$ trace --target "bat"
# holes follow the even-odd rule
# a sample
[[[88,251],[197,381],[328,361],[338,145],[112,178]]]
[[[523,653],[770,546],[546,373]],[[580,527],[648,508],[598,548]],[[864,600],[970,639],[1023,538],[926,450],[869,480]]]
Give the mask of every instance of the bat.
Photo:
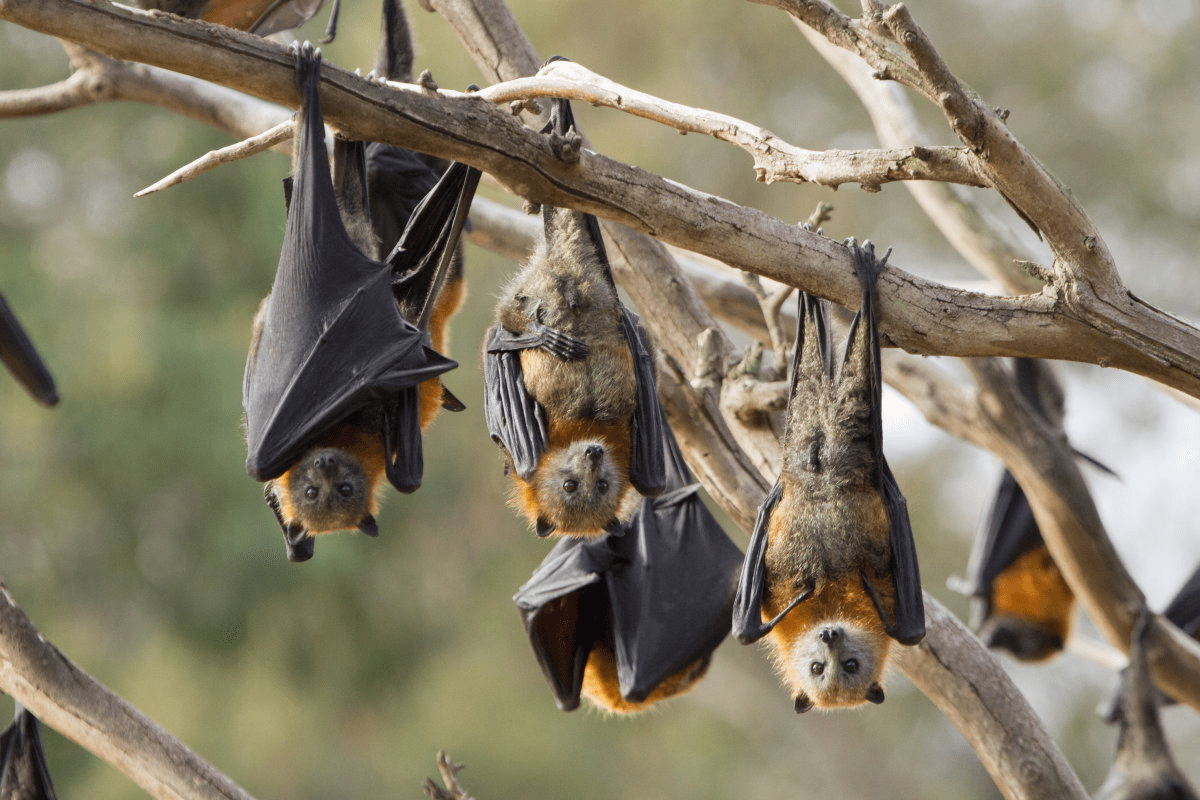
[[[484,339],[485,417],[489,432],[506,454],[506,470],[513,480],[512,505],[530,520],[538,535],[592,536],[617,530],[636,506],[636,495],[654,496],[663,490],[665,477],[661,446],[662,412],[657,400],[653,355],[636,317],[620,303],[595,216],[543,205],[545,240],[504,290],[496,310],[497,320]],[[553,144],[579,141],[568,101],[555,100],[545,129]]]
[[[16,702],[14,720],[0,735],[0,800],[56,800],[56,794],[48,771],[38,720],[20,704]]]
[[[291,189],[285,239],[273,287],[256,316],[243,384],[248,473],[266,484],[265,496],[283,531],[289,560],[302,561],[312,557],[314,535],[353,527],[373,536],[378,534],[376,492],[385,477],[398,491],[412,492],[421,484],[422,464],[418,385],[457,366],[427,345],[429,308],[422,309],[416,324],[406,319],[395,297],[405,294],[414,270],[446,269],[480,173],[467,168],[448,171],[415,210],[389,264],[369,259],[350,237],[341,218],[325,147],[318,91],[320,54],[307,44],[298,50],[297,80],[302,98],[295,173]]]
[[[188,18],[198,19],[263,36],[300,27],[315,15],[323,6],[326,0],[135,0],[138,7],[148,10],[164,11]],[[330,43],[335,36],[341,0],[333,0],[330,17],[326,29],[326,37],[321,43]]]
[[[1186,635],[1200,641],[1200,565],[1191,576],[1187,579],[1163,611],[1163,615]],[[1102,715],[1110,724],[1119,721],[1122,706],[1126,703],[1127,683],[1123,675],[1106,703],[1102,708],[1106,709]],[[1176,700],[1164,692],[1154,689],[1159,706],[1168,706],[1176,704]]]
[[[1131,640],[1129,665],[1122,671],[1122,690],[1115,716],[1119,729],[1116,757],[1105,781],[1095,794],[1095,800],[1197,800],[1197,795],[1175,763],[1161,725],[1158,696],[1147,662],[1145,648],[1149,615],[1144,612],[1135,625]]]
[[[968,581],[962,590],[972,598],[970,623],[986,647],[1005,650],[1022,661],[1042,661],[1061,652],[1070,629],[1075,597],[1046,547],[1026,496],[1010,472],[1004,471],[994,501],[971,555]],[[1053,424],[1061,423],[1064,399],[1051,379],[1048,366],[1037,359],[1014,359],[1014,374],[1019,392],[1037,413]],[[1077,454],[1110,475],[1111,470],[1086,455]]]
[[[740,576],[733,614],[733,631],[741,642],[750,643],[766,637],[773,659],[793,694],[796,712],[884,702],[881,678],[892,640],[911,646],[922,639],[926,628],[917,559],[906,503],[882,452],[881,381],[876,280],[888,257],[876,261],[873,244],[848,240],[862,290],[860,310],[852,322],[844,356],[836,375],[828,335],[828,304],[805,293],[801,297],[781,474],[760,508]]]
[[[37,402],[50,407],[58,403],[59,398],[54,380],[43,360],[2,294],[0,294],[0,358],[13,376]]]
[[[655,498],[645,498],[623,529],[596,537],[561,538],[515,597],[537,659],[562,711],[575,710],[583,695],[598,707],[617,713],[633,713],[688,690],[705,675],[712,653],[728,633],[733,594],[742,554],[703,504],[669,427],[664,424],[661,445],[664,451],[667,491]]]

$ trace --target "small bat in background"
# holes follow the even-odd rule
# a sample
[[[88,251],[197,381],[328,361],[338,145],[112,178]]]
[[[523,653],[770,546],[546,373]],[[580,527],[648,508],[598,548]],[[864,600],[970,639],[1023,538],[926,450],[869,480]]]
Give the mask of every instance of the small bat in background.
[[[1045,544],[1026,496],[1010,472],[1005,469],[990,511],[970,556],[968,578],[961,590],[972,597],[970,623],[986,647],[1005,650],[1022,661],[1042,661],[1062,651],[1069,632],[1075,598]],[[1051,378],[1048,366],[1037,359],[1014,358],[1014,373],[1019,392],[1039,415],[1057,425],[1063,417],[1063,397]],[[1111,475],[1111,470],[1087,456],[1078,455]]]
[[[851,325],[845,354],[836,373],[828,334],[828,304],[802,293],[780,477],[760,508],[742,570],[733,615],[733,632],[744,644],[766,637],[776,664],[793,693],[796,712],[884,701],[881,677],[893,640],[910,645],[922,640],[925,632],[923,602],[917,560],[906,504],[882,451],[880,347],[876,316],[876,280],[888,257],[877,262],[871,242],[860,247],[852,238],[846,242],[853,255],[862,289],[861,306]]]
[[[162,11],[193,19],[198,19],[263,36],[300,27],[315,15],[324,6],[325,0],[134,0],[141,9]],[[341,0],[334,0],[323,43],[330,43],[335,36]]]
[[[457,366],[427,346],[428,330],[405,319],[395,297],[393,267],[368,258],[350,237],[341,219],[326,152],[318,91],[320,56],[308,43],[298,51],[297,77],[302,103],[298,128],[296,167],[290,196],[285,240],[272,291],[256,315],[243,386],[249,475],[266,484],[265,496],[283,530],[289,559],[300,562],[313,556],[313,535],[351,527],[376,536],[377,489],[385,478],[402,493],[419,487],[422,471],[418,384]],[[447,172],[414,213],[397,248],[406,256],[398,263],[446,269],[480,173],[464,168]],[[420,322],[428,322],[429,311],[423,309]]]
[[[14,720],[0,735],[0,800],[56,800],[56,794],[48,771],[38,720],[20,704],[16,702]]]
[[[1197,800],[1197,795],[1175,763],[1162,728],[1159,710],[1159,691],[1154,684],[1146,659],[1145,642],[1149,628],[1149,614],[1144,612],[1135,624],[1131,640],[1129,665],[1122,671],[1122,689],[1113,719],[1119,726],[1117,753],[1107,778],[1095,795],[1095,800]]]
[[[620,303],[595,216],[543,206],[545,240],[502,293],[495,324],[485,335],[483,359],[485,372],[485,416],[491,437],[506,451],[506,470],[514,481],[512,504],[532,522],[538,535],[558,534],[588,536],[617,530],[635,506],[631,489],[647,497],[661,492],[665,478],[661,444],[663,421],[657,398],[653,356],[637,318]],[[568,101],[554,100],[546,132],[555,143],[579,143]]]
[[[0,358],[13,376],[37,402],[47,406],[56,405],[59,399],[54,380],[43,360],[4,297],[0,294]]]
[[[667,491],[655,498],[645,498],[621,532],[592,538],[561,538],[515,597],[539,664],[553,690],[559,708],[566,711],[577,709],[582,695],[605,710],[626,714],[643,710],[654,703],[687,691],[706,673],[713,651],[728,633],[733,594],[742,554],[703,504],[669,427],[664,424],[663,435]]]

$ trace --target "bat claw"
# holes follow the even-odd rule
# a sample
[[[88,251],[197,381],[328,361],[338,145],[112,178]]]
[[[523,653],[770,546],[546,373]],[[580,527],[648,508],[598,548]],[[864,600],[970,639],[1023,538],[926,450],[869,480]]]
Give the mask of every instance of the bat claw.
[[[582,360],[587,357],[590,349],[588,345],[581,340],[548,328],[545,332],[546,340],[542,346],[546,351],[563,361],[573,361]]]

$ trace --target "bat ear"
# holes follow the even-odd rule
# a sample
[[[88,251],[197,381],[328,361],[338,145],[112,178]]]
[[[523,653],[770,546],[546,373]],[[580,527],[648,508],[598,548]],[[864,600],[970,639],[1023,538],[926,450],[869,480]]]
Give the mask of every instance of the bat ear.
[[[299,524],[292,524],[283,529],[288,561],[300,563],[311,559],[314,553],[314,538],[308,535],[308,531]]]
[[[442,390],[441,404],[443,409],[452,412],[459,412],[465,410],[466,405],[454,395],[443,385]]]
[[[535,526],[536,534],[540,537],[547,537],[556,530],[556,525],[548,521],[541,517],[537,518]]]
[[[795,712],[798,714],[803,714],[815,707],[813,702],[806,694],[802,693],[795,698],[794,705]]]
[[[865,696],[866,700],[874,704],[880,704],[884,702],[885,696],[882,687],[877,683],[873,683],[868,689]]]
[[[617,536],[621,536],[626,532],[620,520],[614,517],[605,524],[604,529],[606,533]]]
[[[358,522],[358,529],[365,534],[373,538],[377,537],[379,534],[377,523],[373,515],[367,514]]]

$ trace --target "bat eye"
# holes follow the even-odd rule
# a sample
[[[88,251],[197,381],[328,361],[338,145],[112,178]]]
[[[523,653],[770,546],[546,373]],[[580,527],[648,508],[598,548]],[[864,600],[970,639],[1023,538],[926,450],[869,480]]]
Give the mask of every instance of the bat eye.
[[[597,489],[601,494],[606,493],[609,487],[609,482],[605,479],[601,479],[597,481],[596,486]]]
[[[815,676],[819,676],[823,674],[825,667],[824,662],[812,662],[810,666],[810,672]]]
[[[318,497],[319,493],[319,489],[314,486],[308,486],[305,490],[305,496],[310,500],[314,500]]]
[[[569,494],[575,492],[578,487],[577,481],[573,479],[566,479],[562,485],[563,491]]]
[[[852,675],[858,672],[859,666],[858,659],[852,658],[843,662],[843,668],[846,673]]]
[[[352,484],[348,482],[342,482],[337,488],[339,495],[344,498],[349,498],[354,492],[354,488]]]

